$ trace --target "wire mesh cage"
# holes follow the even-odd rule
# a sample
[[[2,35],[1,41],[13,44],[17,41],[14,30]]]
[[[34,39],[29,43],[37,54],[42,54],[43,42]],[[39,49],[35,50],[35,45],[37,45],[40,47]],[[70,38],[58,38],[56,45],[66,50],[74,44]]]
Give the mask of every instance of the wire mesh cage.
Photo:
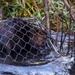
[[[11,18],[9,19],[5,21],[4,21],[0,27],[0,62],[2,63],[18,65],[28,65],[34,63],[36,61],[43,61],[45,60],[45,56],[49,54],[49,53],[52,48],[51,46],[49,49],[50,44],[49,40],[50,40],[49,32],[47,28],[43,25],[43,26],[33,24],[27,21],[20,18]]]
[[[61,56],[64,55],[68,54],[69,56],[69,54],[73,56],[74,50],[74,35],[73,31],[70,33],[66,33],[65,35],[62,28],[62,32],[60,32],[58,33],[57,44],[56,41],[56,32],[52,31],[54,30],[49,31],[47,27],[38,19],[34,19],[34,21],[32,17],[31,19],[26,18],[22,18],[16,17],[18,18],[11,18],[4,21],[2,20],[0,23],[0,63],[2,63],[14,65],[36,65],[45,64],[49,62],[50,62],[50,56],[48,57],[49,59],[48,61],[47,56],[52,52],[50,51],[55,51],[57,55]]]

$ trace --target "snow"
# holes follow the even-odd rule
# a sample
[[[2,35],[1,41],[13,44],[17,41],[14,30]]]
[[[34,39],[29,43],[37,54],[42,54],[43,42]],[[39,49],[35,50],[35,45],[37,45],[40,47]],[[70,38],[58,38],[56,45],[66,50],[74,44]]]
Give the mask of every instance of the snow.
[[[74,58],[69,56],[59,56],[61,57],[58,56],[55,60],[55,56],[54,55],[54,60],[53,60],[48,63],[44,65],[34,66],[15,66],[4,64],[0,64],[0,70],[1,74],[0,75],[70,75],[69,72],[68,68],[69,69],[70,69],[74,60]],[[11,73],[13,74],[6,74],[2,72]]]

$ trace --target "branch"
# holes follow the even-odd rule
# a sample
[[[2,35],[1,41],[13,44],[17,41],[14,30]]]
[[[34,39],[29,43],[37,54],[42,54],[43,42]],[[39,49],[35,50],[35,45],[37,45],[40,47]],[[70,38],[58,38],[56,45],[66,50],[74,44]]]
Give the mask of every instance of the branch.
[[[63,0],[65,5],[68,9],[71,17],[74,22],[75,22],[75,15],[72,10],[70,5],[69,4],[67,0]]]
[[[0,8],[0,21],[3,17],[2,8],[1,10]]]
[[[47,27],[50,31],[50,20],[49,16],[50,18],[49,13],[48,1],[47,0],[43,0],[45,9],[43,10],[45,10],[45,14]]]

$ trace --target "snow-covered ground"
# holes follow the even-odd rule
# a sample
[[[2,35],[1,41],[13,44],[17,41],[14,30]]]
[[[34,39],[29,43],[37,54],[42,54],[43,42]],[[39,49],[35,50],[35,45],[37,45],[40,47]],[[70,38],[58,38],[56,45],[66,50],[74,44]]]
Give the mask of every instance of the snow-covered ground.
[[[70,69],[73,61],[75,59],[73,57],[67,56],[62,56],[55,59],[54,57],[54,60],[50,60],[52,61],[44,65],[34,66],[15,66],[3,64],[0,64],[0,75],[70,75],[69,72],[68,68],[69,69]]]

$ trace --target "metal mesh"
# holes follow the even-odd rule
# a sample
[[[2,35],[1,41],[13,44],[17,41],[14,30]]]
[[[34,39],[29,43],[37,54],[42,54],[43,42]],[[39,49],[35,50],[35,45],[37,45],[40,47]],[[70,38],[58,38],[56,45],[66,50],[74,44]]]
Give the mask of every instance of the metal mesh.
[[[31,63],[32,62],[38,61],[41,60],[41,61],[45,60],[45,56],[49,54],[50,50],[47,44],[49,44],[49,38],[50,40],[49,35],[49,33],[46,28],[45,26],[35,25],[32,24],[27,22],[27,21],[20,18],[12,18],[7,20],[2,24],[4,25],[0,26],[0,61],[1,63],[12,64],[18,65],[22,64],[23,65],[27,65]]]

